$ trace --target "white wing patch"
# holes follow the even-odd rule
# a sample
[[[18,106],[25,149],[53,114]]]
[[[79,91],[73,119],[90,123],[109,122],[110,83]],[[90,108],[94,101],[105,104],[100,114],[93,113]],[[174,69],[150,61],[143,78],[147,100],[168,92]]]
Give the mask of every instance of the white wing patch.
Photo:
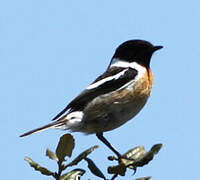
[[[117,74],[109,77],[107,77],[104,79],[97,81],[97,82],[90,85],[85,89],[89,89],[87,90],[95,88],[99,86],[101,86],[99,85],[106,83],[104,82],[110,81],[114,79],[117,79],[125,73],[128,69],[126,69]]]

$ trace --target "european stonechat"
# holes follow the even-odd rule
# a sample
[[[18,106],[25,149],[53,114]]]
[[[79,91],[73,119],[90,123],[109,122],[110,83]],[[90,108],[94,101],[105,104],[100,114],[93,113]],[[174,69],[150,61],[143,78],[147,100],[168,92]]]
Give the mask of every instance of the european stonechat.
[[[142,109],[150,95],[153,84],[153,74],[150,68],[150,61],[154,52],[162,48],[162,46],[154,46],[149,42],[142,40],[130,40],[121,44],[116,50],[106,71],[101,75],[81,93],[73,100],[59,114],[53,118],[54,122],[33,130],[21,135],[20,137],[26,136],[37,132],[51,128],[55,128],[67,130],[74,132],[82,132],[88,134],[95,133],[98,138],[105,144],[119,157],[121,157],[120,153],[114,149],[108,141],[104,138],[103,133],[119,127],[135,116]]]

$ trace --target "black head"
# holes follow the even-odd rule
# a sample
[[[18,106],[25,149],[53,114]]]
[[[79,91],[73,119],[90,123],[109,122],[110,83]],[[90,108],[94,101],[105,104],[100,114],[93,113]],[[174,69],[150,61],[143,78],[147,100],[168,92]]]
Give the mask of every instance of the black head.
[[[153,46],[150,42],[142,40],[130,40],[123,43],[117,48],[113,57],[113,58],[117,58],[121,60],[130,62],[134,62],[134,61],[140,64],[146,66],[144,67],[149,67],[152,54],[156,51],[164,47],[162,46]]]

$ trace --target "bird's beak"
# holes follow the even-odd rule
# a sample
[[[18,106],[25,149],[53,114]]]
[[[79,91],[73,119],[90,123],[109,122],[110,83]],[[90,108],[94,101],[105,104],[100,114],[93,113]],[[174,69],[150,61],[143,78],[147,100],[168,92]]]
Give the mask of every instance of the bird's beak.
[[[154,46],[153,48],[153,52],[154,52],[158,50],[163,48],[163,46]]]

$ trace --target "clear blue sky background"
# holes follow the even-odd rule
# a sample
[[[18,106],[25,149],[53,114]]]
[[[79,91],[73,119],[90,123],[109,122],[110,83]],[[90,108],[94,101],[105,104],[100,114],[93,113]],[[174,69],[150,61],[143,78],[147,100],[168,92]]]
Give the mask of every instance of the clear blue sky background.
[[[175,1],[142,0],[138,1],[128,0],[119,1],[113,0],[90,0],[86,1],[68,0],[55,1],[51,0],[9,0],[0,2],[0,79],[1,89],[0,98],[1,128],[0,132],[1,162],[1,179],[39,180],[50,179],[33,170],[24,160],[24,156],[29,156],[36,161],[52,169],[56,169],[56,164],[45,156],[45,151],[47,147],[54,151],[60,136],[65,132],[56,130],[51,130],[22,139],[18,137],[23,132],[47,123],[78,94],[101,73],[105,70],[117,46],[126,40],[138,38],[147,40],[157,45],[163,45],[164,49],[156,53],[153,57],[151,66],[155,76],[155,84],[152,95],[144,109],[137,117],[118,129],[104,134],[119,151],[123,152],[138,145],[144,145],[149,150],[154,143],[163,143],[164,147],[151,163],[143,168],[139,168],[135,177],[131,177],[132,171],[128,172],[126,180],[144,176],[152,176],[154,180],[167,180],[171,179],[182,180],[199,178],[200,145],[199,138],[199,96],[200,88],[199,77],[200,55],[200,19],[199,2],[194,0],[188,1],[179,0]],[[106,175],[106,166],[111,164],[105,157],[112,154],[94,135],[86,136],[80,133],[74,133],[76,140],[76,146],[73,157],[87,148],[96,144],[101,146],[91,156]],[[97,179],[89,173],[85,175],[83,179]],[[86,163],[82,162],[78,167],[86,169]]]

